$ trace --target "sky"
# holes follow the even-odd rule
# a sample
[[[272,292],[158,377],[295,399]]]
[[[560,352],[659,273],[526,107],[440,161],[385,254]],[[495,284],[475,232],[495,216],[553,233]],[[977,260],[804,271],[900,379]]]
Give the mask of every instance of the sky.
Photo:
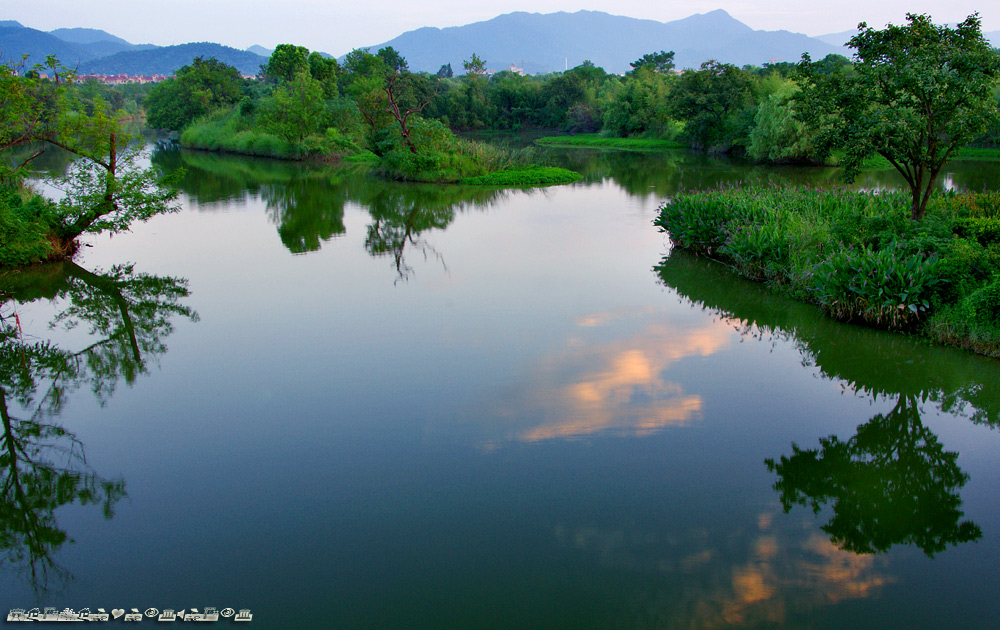
[[[954,23],[979,10],[984,32],[1000,30],[1000,3],[962,0],[844,0],[837,2],[804,2],[800,0],[591,0],[423,0],[156,0],[0,0],[0,20],[16,20],[25,26],[45,31],[66,27],[84,27],[101,29],[135,44],[168,45],[202,41],[215,42],[242,49],[257,44],[270,49],[281,43],[290,43],[339,56],[355,48],[383,43],[409,30],[427,26],[443,28],[487,20],[512,11],[547,12],[590,10],[666,22],[721,8],[750,27],[760,30],[787,30],[814,36],[845,31],[864,21],[873,27],[904,23],[906,12],[930,14],[935,23]]]

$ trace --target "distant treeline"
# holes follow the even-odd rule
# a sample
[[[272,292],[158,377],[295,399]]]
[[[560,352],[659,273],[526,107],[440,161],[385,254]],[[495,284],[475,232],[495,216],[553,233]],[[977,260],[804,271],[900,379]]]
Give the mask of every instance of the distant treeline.
[[[380,154],[378,135],[394,125],[404,132],[407,123],[432,119],[455,131],[545,129],[573,133],[599,133],[604,136],[650,138],[675,141],[706,152],[742,154],[763,162],[814,162],[813,131],[794,115],[800,65],[786,62],[742,67],[710,61],[698,68],[679,71],[673,65],[673,52],[654,51],[631,63],[631,72],[615,76],[588,62],[564,72],[526,77],[507,70],[487,77],[485,61],[473,53],[457,72],[447,63],[436,74],[408,72],[405,59],[390,47],[373,54],[360,49],[348,54],[342,65],[299,46],[281,45],[261,71],[258,80],[242,80],[234,69],[214,60],[200,60],[178,72],[177,78],[155,87],[147,108],[150,126],[181,130],[197,118],[218,110],[236,108],[242,118],[240,128],[268,130],[294,144],[316,148],[333,134],[336,144],[366,148]],[[853,63],[841,55],[831,55],[811,65],[814,72],[852,74]],[[974,142],[979,146],[1000,146],[1000,129],[992,129]],[[389,104],[389,77],[396,104]]]

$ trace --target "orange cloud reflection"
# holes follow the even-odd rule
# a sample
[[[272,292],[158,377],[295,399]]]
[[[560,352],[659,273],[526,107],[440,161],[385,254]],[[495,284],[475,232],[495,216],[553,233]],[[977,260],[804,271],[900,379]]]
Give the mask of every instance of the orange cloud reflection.
[[[559,438],[575,438],[610,429],[639,436],[667,427],[688,424],[700,414],[703,404],[701,396],[684,394],[680,385],[666,380],[664,376],[671,364],[686,357],[711,355],[728,343],[734,333],[731,326],[722,319],[694,329],[684,329],[656,324],[629,338],[597,346],[590,346],[575,336],[563,352],[544,361],[529,390],[524,392],[505,415],[509,417],[544,417],[550,419],[544,424],[520,431],[518,439],[530,442]],[[581,318],[580,327],[596,327],[613,320],[613,316],[597,314]]]

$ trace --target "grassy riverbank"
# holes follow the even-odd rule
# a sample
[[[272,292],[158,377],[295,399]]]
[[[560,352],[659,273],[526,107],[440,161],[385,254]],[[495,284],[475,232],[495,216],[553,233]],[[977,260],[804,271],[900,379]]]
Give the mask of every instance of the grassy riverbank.
[[[688,145],[678,141],[649,138],[629,138],[607,137],[595,133],[589,134],[547,136],[536,139],[535,143],[546,146],[567,146],[581,148],[605,148],[638,151],[652,151],[687,148]]]
[[[715,190],[678,195],[662,207],[655,224],[668,233],[675,245],[728,263],[737,273],[817,305],[836,319],[898,330],[917,332],[942,342],[958,345],[1000,358],[1000,193],[939,196],[932,202],[923,221],[910,221],[908,196],[901,192],[870,193],[769,188]]]
[[[197,120],[183,130],[180,136],[181,147],[279,159],[344,161],[370,164],[375,171],[391,179],[430,183],[454,183],[502,187],[532,187],[569,183],[580,179],[580,174],[566,169],[544,166],[536,163],[538,156],[530,149],[513,150],[486,143],[458,138],[439,121],[417,120],[411,123],[410,138],[415,151],[390,134],[377,146],[382,155],[375,154],[333,128],[328,128],[323,136],[314,134],[297,141],[282,138],[250,123],[234,109],[215,113]]]

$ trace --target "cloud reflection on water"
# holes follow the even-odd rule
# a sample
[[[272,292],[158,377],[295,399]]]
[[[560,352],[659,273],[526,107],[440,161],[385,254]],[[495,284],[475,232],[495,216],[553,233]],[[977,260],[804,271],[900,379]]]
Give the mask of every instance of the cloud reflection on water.
[[[714,354],[729,343],[735,333],[727,322],[718,320],[690,328],[658,322],[646,323],[657,314],[645,312],[637,315],[597,313],[580,317],[577,328],[561,349],[540,359],[520,386],[504,394],[500,416],[507,422],[508,439],[529,442],[557,439],[574,439],[605,432],[621,435],[643,436],[667,427],[687,425],[699,418],[703,405],[701,396],[684,393],[682,386],[668,379],[669,367],[683,359]],[[619,332],[613,328],[634,328],[637,318],[644,326],[639,333],[605,342],[596,340]]]

